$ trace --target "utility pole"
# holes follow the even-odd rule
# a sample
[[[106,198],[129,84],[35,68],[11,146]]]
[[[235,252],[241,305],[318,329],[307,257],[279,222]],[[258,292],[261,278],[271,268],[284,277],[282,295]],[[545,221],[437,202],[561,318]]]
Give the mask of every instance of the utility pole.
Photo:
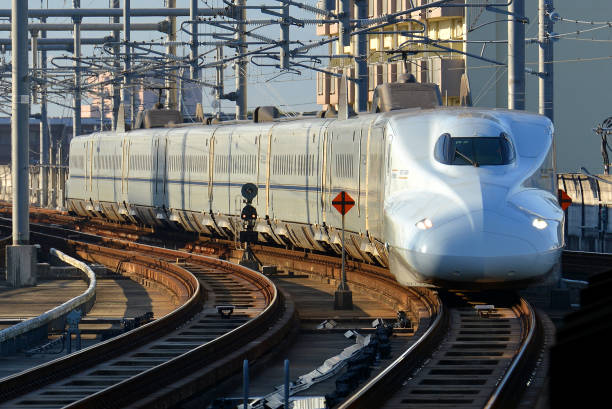
[[[50,146],[48,120],[47,101],[47,80],[46,76],[47,64],[47,51],[43,48],[40,52],[41,64],[41,80],[42,84],[41,89],[41,114],[39,134],[39,144],[41,189],[40,206],[47,207],[49,195],[48,189],[49,185],[48,181],[49,175],[49,148]],[[47,38],[47,34],[46,30],[41,30],[40,35],[41,39]],[[42,23],[46,22],[46,18],[41,18]]]
[[[116,130],[118,116],[119,106],[121,102],[121,88],[118,74],[119,74],[121,64],[120,61],[120,30],[113,30],[114,43],[113,48],[114,57],[113,66],[114,70],[113,79],[113,88],[112,111],[112,130]],[[120,0],[112,0],[112,8],[120,9]],[[120,23],[120,16],[116,16],[112,18],[112,22],[116,24]]]
[[[553,40],[551,36],[553,29],[553,22],[551,15],[554,9],[553,4],[553,0],[539,0],[538,8],[539,24],[539,33],[538,37],[539,53],[539,113],[546,116],[553,122],[554,117],[553,63]]]
[[[190,20],[192,21],[191,28],[190,60],[191,60],[190,74],[190,78],[194,80],[199,78],[198,59],[198,25],[197,21],[198,17],[198,0],[191,0],[190,7]]]
[[[73,18],[74,28],[74,88],[74,101],[73,124],[73,138],[81,134],[81,30],[80,26],[82,18],[76,14]],[[73,7],[76,9],[80,8],[80,0],[73,0]]]
[[[358,112],[367,112],[368,94],[368,79],[367,56],[367,33],[361,33],[357,35],[357,48],[355,58],[356,68],[355,70],[357,78],[354,109]],[[368,12],[368,4],[367,0],[354,0],[357,7],[357,19],[366,19]]]
[[[524,0],[513,0],[507,9],[511,13],[508,23],[508,109],[525,110],[525,32],[524,21],[517,18],[524,18],[525,14]]]
[[[13,192],[12,213],[12,245],[6,247],[6,279],[12,286],[17,287],[36,284],[36,255],[34,246],[30,246],[29,215],[29,113],[30,83],[28,71],[28,1],[12,0],[11,19],[12,28],[11,32],[12,38],[12,106],[11,129],[12,187]]]
[[[237,18],[239,22],[236,26],[236,30],[235,39],[238,44],[237,47],[237,53],[241,56],[235,64],[236,90],[236,119],[242,120],[247,119],[247,58],[243,55],[247,54],[246,35],[245,33],[246,29],[245,19],[246,21],[246,0],[235,0],[235,6],[238,7]]]
[[[282,16],[280,24],[280,69],[289,69],[289,29],[290,29],[289,22],[289,3],[282,3]]]
[[[125,110],[130,105],[130,123],[133,127],[133,110],[131,94],[133,93],[130,87],[132,86],[131,81],[131,48],[130,44],[131,38],[131,32],[130,21],[131,19],[130,0],[124,0],[123,16],[124,44],[125,61],[124,65],[125,69],[125,74],[122,98]]]
[[[506,74],[508,68],[504,65],[500,65],[495,68],[495,106],[498,108],[505,108],[507,105],[507,100],[508,98],[506,94],[508,90],[507,85],[507,81],[503,81],[503,78]],[[495,45],[495,56],[496,61],[503,61],[508,57],[507,44],[502,43],[506,40],[506,38],[508,31],[504,24],[495,24],[495,39],[497,42]]]
[[[167,96],[167,104],[169,109],[176,110],[178,107],[178,93],[176,76],[177,72],[173,67],[175,64],[175,60],[177,48],[176,47],[176,34],[177,28],[175,16],[169,16],[168,19],[169,27],[167,53],[170,57],[169,61],[170,73],[166,78]],[[167,0],[168,8],[171,9],[176,8],[176,0]]]
[[[350,14],[351,4],[350,0],[340,0],[340,13],[339,17],[340,21],[339,28],[339,32],[338,47],[337,49],[339,54],[344,54],[344,47],[350,46],[351,42],[350,29]]]
[[[216,114],[217,118],[220,118],[221,108],[221,101],[223,97],[224,91],[224,66],[223,62],[224,56],[223,49],[223,45],[216,45],[216,60],[218,64],[216,67],[216,86],[215,90],[216,110]]]

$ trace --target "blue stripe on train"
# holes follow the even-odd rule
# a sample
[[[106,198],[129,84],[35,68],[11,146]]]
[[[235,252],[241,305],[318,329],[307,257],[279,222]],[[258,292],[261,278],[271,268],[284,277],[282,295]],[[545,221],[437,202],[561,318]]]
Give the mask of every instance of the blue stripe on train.
[[[270,185],[270,189],[297,191],[318,191],[321,189],[317,186],[293,185]],[[197,181],[166,180],[166,182],[170,184],[183,184],[199,186],[208,186],[209,182]],[[218,182],[213,182],[213,186],[241,188],[245,182]],[[131,177],[126,180],[129,182],[141,182],[150,183],[154,182],[154,179],[144,178],[137,178]],[[108,176],[95,176],[91,179],[102,180],[119,181],[123,178]],[[70,178],[81,179],[87,179],[88,177],[80,175],[70,175]],[[346,192],[357,194],[360,192],[355,189],[345,189]],[[265,189],[267,185],[261,184],[257,186],[260,189]],[[332,192],[340,192],[340,189],[332,189]],[[365,195],[365,190],[361,192]]]

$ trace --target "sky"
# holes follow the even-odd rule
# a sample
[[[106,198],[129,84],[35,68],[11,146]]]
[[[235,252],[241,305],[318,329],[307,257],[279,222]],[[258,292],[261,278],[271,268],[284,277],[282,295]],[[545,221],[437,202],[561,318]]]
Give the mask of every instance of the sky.
[[[314,89],[316,76],[312,70],[302,70],[299,74],[284,73],[280,75],[277,69],[249,64],[248,71],[248,105],[250,110],[262,105],[275,105],[294,110],[302,111],[315,110],[320,107],[316,104],[316,94]],[[46,8],[48,3],[49,8],[72,8],[73,0],[29,0],[29,8]],[[319,39],[315,34],[315,25],[308,25],[303,29],[291,28],[290,38],[306,42]],[[131,8],[162,8],[166,6],[166,0],[131,0]],[[133,31],[131,37],[135,41],[161,40],[166,36],[158,32],[148,33]],[[258,28],[254,33],[277,39],[279,38],[280,30],[279,26]],[[110,0],[81,0],[81,8],[106,8]],[[232,66],[227,66],[225,80],[226,92],[234,91],[235,79]],[[204,88],[203,97],[203,104],[205,111],[212,108],[214,101],[212,90]],[[199,7],[221,8],[226,6],[222,0],[199,0]],[[213,69],[202,71],[202,81],[214,84],[216,75]],[[299,18],[315,19],[315,14],[292,8],[292,15]],[[50,108],[51,115],[64,116],[72,116],[67,109],[56,106]],[[273,0],[249,0],[247,5],[252,6],[264,4],[277,6],[279,3]],[[250,18],[265,19],[275,18],[250,9],[248,13]],[[164,19],[160,17],[138,18],[133,17],[131,22],[157,22]],[[234,112],[234,103],[230,101],[222,101],[222,107],[225,112]],[[82,32],[82,37],[102,37],[109,34],[102,32]],[[188,9],[190,0],[176,0],[176,7]],[[71,37],[72,33],[64,32],[49,33],[49,37]],[[178,31],[177,40],[186,42],[190,40],[185,32]],[[90,18],[83,22],[107,22],[108,18],[96,19]],[[213,30],[202,24],[199,29],[201,33],[207,33]],[[234,54],[234,50],[226,47],[224,53],[226,57]],[[71,23],[69,18],[52,20],[57,23]],[[303,0],[307,5],[316,6],[316,0]],[[65,52],[56,52],[52,54],[56,57],[69,54]],[[0,33],[0,38],[9,38],[9,32]],[[213,62],[214,52],[207,57],[205,61]],[[320,54],[327,54],[327,47],[320,47]],[[84,47],[82,53],[93,52],[92,48]],[[10,0],[1,0],[0,4],[6,2],[10,9]],[[202,37],[202,41],[210,40],[210,37]],[[266,64],[266,61],[258,60],[258,64]],[[6,53],[5,58],[10,60],[10,53]],[[208,51],[203,46],[199,52]],[[185,48],[184,53],[188,54],[189,50]],[[38,108],[33,107],[33,112]]]
[[[554,116],[557,162],[558,170],[565,172],[579,172],[582,166],[592,173],[602,173],[601,138],[591,130],[612,115],[612,24],[582,24],[566,21],[557,21],[553,30],[562,37],[554,43]],[[489,64],[469,59],[468,72],[473,99],[478,106],[496,107],[496,89],[500,90],[500,99],[505,105],[507,101],[507,76],[503,76],[496,82],[495,71]],[[612,22],[612,2],[608,0],[554,0],[555,9],[563,19],[600,22]],[[526,111],[538,112],[538,78],[534,75],[526,74]],[[526,28],[526,38],[536,38],[538,33],[537,0],[526,0],[526,14],[530,21]],[[496,39],[496,24],[490,24],[471,32],[470,39]],[[526,45],[526,67],[537,71],[538,54],[537,45]],[[468,29],[500,18],[485,12],[477,21],[475,17],[468,18]],[[496,46],[487,46],[483,53],[485,57],[496,59]],[[482,53],[482,45],[471,45],[470,52]],[[501,23],[502,39],[506,39],[505,23]],[[506,44],[499,49],[505,63]]]
[[[569,22],[556,22],[554,31],[564,36],[555,44],[555,116],[557,163],[560,171],[579,171],[582,166],[595,173],[602,173],[602,165],[599,137],[591,130],[612,114],[610,101],[612,93],[612,26],[595,25],[591,26]],[[249,80],[248,101],[249,109],[262,105],[276,105],[286,109],[304,111],[317,109],[315,74],[312,70],[303,70],[299,73],[279,73],[276,69],[249,64]],[[468,61],[471,90],[477,106],[494,107],[506,98],[505,75],[496,83],[495,70],[480,62]],[[560,16],[567,19],[603,22],[612,20],[612,2],[608,0],[555,0],[554,5]],[[537,112],[538,85],[536,76],[527,74],[526,79],[526,110]],[[531,22],[526,27],[527,37],[535,37],[537,33],[537,0],[526,0],[526,12]],[[314,25],[307,25],[302,29],[291,27],[291,39],[298,39],[306,43],[317,39]],[[29,7],[72,8],[72,0],[29,0]],[[503,23],[493,23],[475,31],[470,38],[495,38],[496,26]],[[133,8],[159,8],[165,6],[165,0],[130,0]],[[162,40],[162,33],[133,32],[132,39],[139,41]],[[537,46],[527,46],[526,60],[529,68],[537,69]],[[81,8],[107,8],[109,0],[81,0]],[[279,27],[258,28],[255,33],[274,38],[279,36]],[[52,116],[71,116],[70,109],[56,105],[49,108]],[[224,7],[222,0],[200,0],[200,7]],[[225,80],[226,92],[234,89],[231,67],[227,67]],[[203,97],[204,109],[211,109],[214,98],[209,90],[205,90]],[[278,5],[276,1],[249,0],[248,5]],[[214,70],[203,71],[202,80],[214,83]],[[314,14],[293,8],[295,17],[314,18]],[[480,17],[480,22],[492,21],[500,18],[485,11]],[[249,11],[249,18],[272,18],[257,11]],[[234,112],[234,104],[226,100],[223,104],[223,111]],[[483,52],[485,56],[496,57],[495,47],[488,47]],[[158,21],[162,18],[133,18],[134,22]],[[177,0],[177,7],[188,7],[190,0]],[[101,36],[105,33],[84,32],[83,37]],[[188,41],[187,35],[179,31],[178,40]],[[69,37],[71,33],[55,33],[49,36]],[[326,46],[317,49],[318,54],[327,54]],[[0,32],[0,38],[9,38],[9,32]],[[69,19],[55,19],[54,22],[70,23]],[[9,61],[10,53],[0,54],[2,58]],[[84,48],[83,54],[100,51]],[[50,58],[57,57],[65,53],[50,53]],[[0,2],[10,9],[10,0]],[[304,0],[309,5],[316,5],[315,0]],[[64,96],[58,103],[70,102]],[[226,47],[225,56],[234,52]],[[202,28],[200,32],[209,33],[210,29]],[[37,112],[38,107],[34,105],[31,112]]]

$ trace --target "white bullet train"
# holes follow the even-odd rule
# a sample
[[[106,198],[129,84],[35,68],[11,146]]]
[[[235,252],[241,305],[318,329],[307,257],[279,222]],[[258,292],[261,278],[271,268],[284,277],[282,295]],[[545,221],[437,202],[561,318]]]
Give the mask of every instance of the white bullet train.
[[[142,129],[125,132],[104,132],[74,138],[71,142],[67,200],[70,210],[82,216],[103,217],[118,222],[140,223],[167,229],[180,229],[233,240],[241,229],[242,184],[255,183],[260,190],[253,202],[259,216],[255,226],[260,242],[341,254],[341,216],[332,206],[332,199],[341,191],[346,191],[356,202],[346,217],[346,251],[351,258],[387,266],[401,284],[470,288],[519,287],[546,277],[558,267],[563,241],[564,214],[557,203],[552,124],[546,117],[517,111],[464,108],[401,109],[384,113],[361,114],[350,119],[322,118],[283,119],[258,123],[252,122]]]

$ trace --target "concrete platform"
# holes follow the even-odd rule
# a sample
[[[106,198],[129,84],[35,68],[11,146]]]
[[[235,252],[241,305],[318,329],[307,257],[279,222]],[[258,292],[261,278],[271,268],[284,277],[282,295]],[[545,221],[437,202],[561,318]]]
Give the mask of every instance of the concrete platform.
[[[100,341],[102,331],[120,327],[120,319],[138,317],[152,310],[155,319],[162,317],[176,308],[167,292],[158,288],[143,286],[129,279],[123,278],[114,279],[98,278],[97,287],[96,303],[81,325],[82,337],[82,349]],[[0,322],[10,323],[36,316],[84,292],[87,287],[85,281],[78,279],[43,280],[36,286],[16,289],[0,284]],[[31,356],[21,353],[8,357],[0,356],[0,379],[10,375],[65,355],[65,350],[61,352],[59,346],[43,353],[38,353]]]
[[[39,282],[36,286],[16,288],[5,286],[0,284],[0,318],[25,319],[35,317],[83,293],[87,288],[87,283],[82,280],[47,280]]]

